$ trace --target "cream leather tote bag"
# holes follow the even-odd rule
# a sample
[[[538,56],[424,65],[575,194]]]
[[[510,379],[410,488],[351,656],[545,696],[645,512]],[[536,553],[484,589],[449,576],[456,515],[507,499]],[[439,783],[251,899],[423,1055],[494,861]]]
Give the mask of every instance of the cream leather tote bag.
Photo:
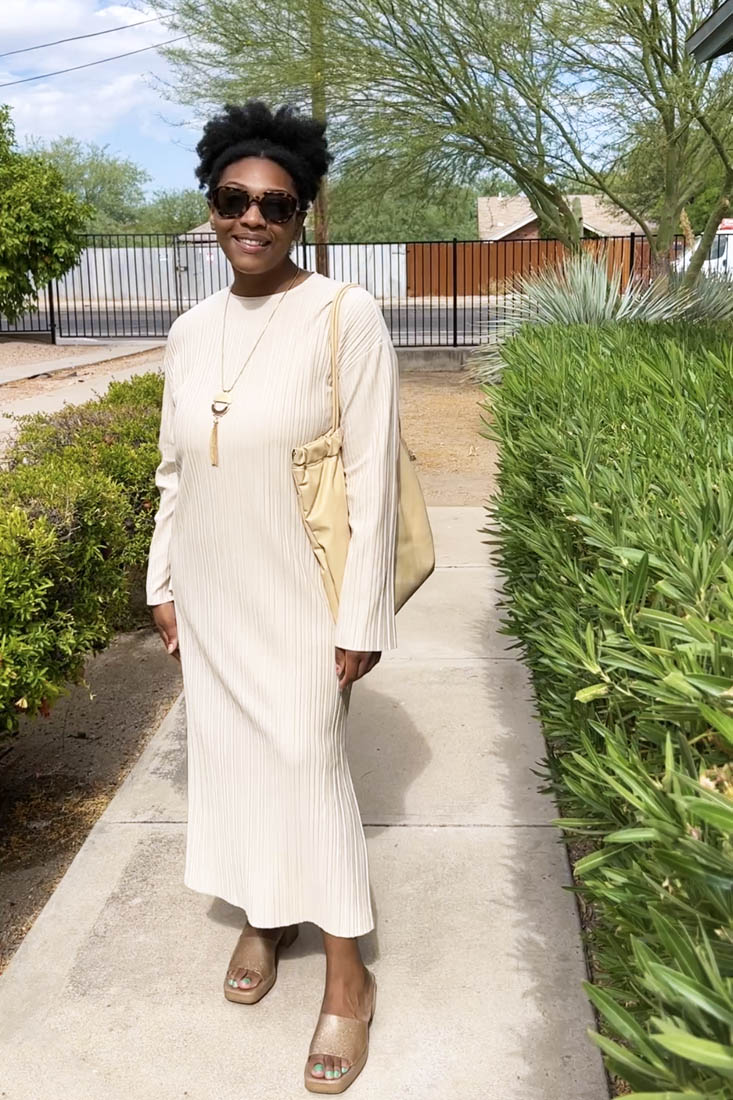
[[[345,474],[341,453],[343,430],[340,421],[337,355],[338,343],[338,321],[341,298],[348,289],[359,284],[351,283],[339,288],[331,308],[330,335],[333,406],[331,427],[326,433],[292,451],[292,471],[304,525],[319,565],[332,616],[336,622],[350,536]],[[400,428],[400,444],[398,478],[399,506],[395,574],[395,612],[399,609],[435,569],[433,537],[422,490]]]

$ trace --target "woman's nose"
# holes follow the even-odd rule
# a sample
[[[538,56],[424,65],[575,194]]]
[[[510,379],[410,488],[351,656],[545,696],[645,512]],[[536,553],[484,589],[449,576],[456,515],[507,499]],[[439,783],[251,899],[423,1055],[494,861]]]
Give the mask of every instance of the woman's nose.
[[[259,205],[253,201],[241,216],[239,220],[250,228],[266,226],[267,223],[261,212]]]

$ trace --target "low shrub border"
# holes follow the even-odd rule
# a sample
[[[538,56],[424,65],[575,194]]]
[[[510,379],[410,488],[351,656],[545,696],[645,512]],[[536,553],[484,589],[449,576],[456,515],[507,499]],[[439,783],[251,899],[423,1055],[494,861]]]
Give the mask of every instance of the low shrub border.
[[[485,529],[505,584],[505,632],[518,637],[532,675],[547,747],[547,788],[555,794],[574,864],[575,888],[594,915],[587,936],[594,981],[585,987],[604,1024],[595,1037],[609,1068],[638,1097],[730,1100],[733,1095],[733,344],[731,326],[627,323],[623,325],[526,327],[502,347],[502,385],[485,387],[486,435],[500,445],[498,484]]]
[[[24,416],[5,458],[0,484],[0,733],[17,733],[21,715],[46,714],[69,682],[81,682],[86,656],[105,647],[117,631],[131,626],[131,586],[145,566],[158,500],[154,482],[163,380],[162,374],[150,372],[124,382],[113,382],[105,396],[78,406],[67,405],[56,414]]]

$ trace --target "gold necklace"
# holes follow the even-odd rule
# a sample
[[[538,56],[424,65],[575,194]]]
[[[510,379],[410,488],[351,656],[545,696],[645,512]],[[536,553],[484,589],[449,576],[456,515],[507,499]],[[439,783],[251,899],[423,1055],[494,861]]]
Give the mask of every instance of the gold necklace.
[[[231,288],[225,300],[224,315],[222,325],[221,352],[221,376],[222,388],[214,397],[211,407],[214,418],[210,440],[210,455],[211,465],[219,466],[218,441],[218,423],[228,410],[233,399],[229,396],[263,336],[268,326],[300,272],[300,267],[296,267],[295,275],[272,310],[258,337],[233,382],[228,388],[224,386],[224,356],[226,319],[227,309],[231,295]]]

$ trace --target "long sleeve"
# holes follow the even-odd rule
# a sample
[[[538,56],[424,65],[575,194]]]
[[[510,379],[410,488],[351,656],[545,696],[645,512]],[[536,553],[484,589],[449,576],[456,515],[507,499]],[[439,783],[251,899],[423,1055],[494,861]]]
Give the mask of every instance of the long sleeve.
[[[172,329],[169,335],[164,360],[164,384],[158,445],[161,458],[155,473],[155,483],[160,495],[159,506],[156,512],[154,530],[149,549],[146,585],[146,599],[149,606],[168,602],[174,599],[170,581],[169,550],[178,484],[178,476],[175,458],[175,448],[172,429],[175,402],[171,377],[172,369],[175,358],[175,335]]]
[[[363,288],[350,288],[342,298],[338,363],[342,425],[344,434],[342,448],[351,534],[340,598],[334,643],[341,648],[366,651],[389,650],[397,647],[394,601],[394,588],[398,507],[399,409],[399,371],[396,353],[383,317],[373,296]]]

